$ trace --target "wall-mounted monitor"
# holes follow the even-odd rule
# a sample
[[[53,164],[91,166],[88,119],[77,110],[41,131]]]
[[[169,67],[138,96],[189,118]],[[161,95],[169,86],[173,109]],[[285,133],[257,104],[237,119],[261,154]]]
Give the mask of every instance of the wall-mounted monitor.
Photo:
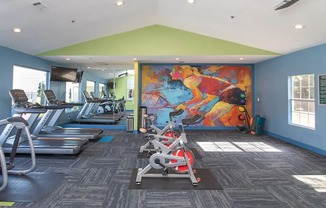
[[[76,81],[74,82],[80,83],[81,82],[84,71],[79,71],[77,72]]]
[[[64,67],[52,66],[51,69],[51,75],[50,80],[53,81],[57,81],[72,82],[76,82],[77,76],[77,69],[75,68],[68,68]]]
[[[112,89],[116,88],[116,87],[114,82],[108,82],[107,85],[108,89]]]

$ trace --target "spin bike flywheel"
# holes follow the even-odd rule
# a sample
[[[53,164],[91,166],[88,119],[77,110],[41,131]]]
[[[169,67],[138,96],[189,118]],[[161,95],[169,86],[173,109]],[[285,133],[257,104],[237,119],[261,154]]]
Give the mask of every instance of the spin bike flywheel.
[[[179,137],[179,133],[175,131],[169,130],[163,135],[169,137],[170,137],[174,139],[177,139]],[[164,139],[161,141],[165,142],[168,142],[168,139]],[[170,146],[170,143],[165,143],[166,146]]]
[[[187,173],[189,169],[187,165],[183,165],[179,166],[173,167],[173,170],[178,173]],[[189,159],[190,166],[193,167],[194,161],[195,161],[195,157],[192,151],[187,148],[184,148]],[[185,156],[184,152],[182,148],[178,148],[172,152],[172,155],[181,157],[185,157]],[[170,162],[171,163],[175,163],[178,161],[176,160],[171,159]]]

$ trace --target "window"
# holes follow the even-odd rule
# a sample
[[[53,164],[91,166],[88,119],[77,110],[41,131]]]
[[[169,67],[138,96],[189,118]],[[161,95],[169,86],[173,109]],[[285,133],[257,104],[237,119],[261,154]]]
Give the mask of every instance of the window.
[[[71,102],[78,103],[79,101],[79,83],[70,82],[66,82],[66,97],[65,101],[67,102]]]
[[[86,91],[89,92],[94,92],[95,90],[95,82],[93,81],[87,81],[86,84]]]
[[[91,92],[95,92],[95,82],[93,81],[87,81],[86,84],[86,91],[90,93]]]
[[[299,75],[291,76],[289,80],[290,82],[290,98],[289,102],[291,114],[290,112],[290,124],[292,124],[315,129],[315,95],[314,74],[305,74],[303,75]]]
[[[45,105],[45,101],[44,97],[43,92],[46,88],[47,84],[46,79],[47,81],[47,72],[19,66],[14,66],[13,71],[13,89],[20,89],[24,90],[29,99],[29,102],[36,103],[36,102]]]
[[[102,98],[105,94],[106,90],[106,85],[102,83],[99,83],[99,93]]]

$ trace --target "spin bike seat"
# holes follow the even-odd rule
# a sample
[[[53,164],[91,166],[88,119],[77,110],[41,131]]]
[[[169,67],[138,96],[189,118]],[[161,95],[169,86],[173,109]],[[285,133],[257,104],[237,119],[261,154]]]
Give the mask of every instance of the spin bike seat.
[[[145,128],[141,128],[143,127],[139,128],[139,132],[143,133],[147,133],[147,129]]]

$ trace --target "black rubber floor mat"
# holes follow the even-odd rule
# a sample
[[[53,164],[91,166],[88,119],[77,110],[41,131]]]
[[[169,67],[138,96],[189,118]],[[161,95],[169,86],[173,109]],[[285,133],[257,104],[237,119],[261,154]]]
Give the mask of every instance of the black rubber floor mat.
[[[151,155],[152,154],[156,153],[154,152],[156,151],[146,152],[148,151],[141,153],[143,154],[138,154],[138,158],[149,158]],[[202,159],[202,157],[198,151],[194,148],[189,148],[193,153],[195,157],[195,159]]]
[[[31,173],[22,176],[14,175],[9,175],[8,184],[6,188],[0,194],[0,201],[24,202],[36,202],[40,201],[46,197],[49,193],[53,192],[55,188],[64,178],[64,174],[46,173]],[[1,178],[0,183],[2,183],[2,176]]]
[[[215,176],[211,173],[209,169],[194,169],[196,178],[200,178],[200,181],[197,186],[193,186],[189,178],[142,178],[142,181],[140,185],[136,184],[136,178],[138,169],[133,169],[131,179],[129,185],[129,189],[140,189],[163,190],[224,190],[220,183],[216,180]],[[153,170],[155,171],[150,171],[150,173],[161,173],[157,170]]]

